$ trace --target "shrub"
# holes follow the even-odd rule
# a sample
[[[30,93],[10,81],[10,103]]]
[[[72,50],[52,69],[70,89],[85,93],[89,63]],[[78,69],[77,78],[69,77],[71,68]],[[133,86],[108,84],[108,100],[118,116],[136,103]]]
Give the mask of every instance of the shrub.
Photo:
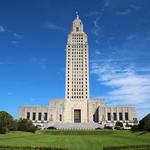
[[[116,126],[123,127],[123,123],[119,121],[117,121],[115,125]]]
[[[111,126],[105,126],[104,129],[113,129],[113,127]]]
[[[119,130],[123,129],[119,126],[115,126],[114,129]]]
[[[51,126],[46,129],[54,129],[55,131],[56,127],[52,126]]]
[[[131,131],[135,131],[134,132],[139,130],[138,127],[138,125],[134,125],[131,127]]]
[[[26,119],[20,119],[17,124],[17,129],[18,131],[22,131],[33,132],[33,134],[36,130],[37,129],[36,126],[33,125],[32,122]]]
[[[7,132],[7,128],[5,127],[0,127],[0,134],[5,134]]]

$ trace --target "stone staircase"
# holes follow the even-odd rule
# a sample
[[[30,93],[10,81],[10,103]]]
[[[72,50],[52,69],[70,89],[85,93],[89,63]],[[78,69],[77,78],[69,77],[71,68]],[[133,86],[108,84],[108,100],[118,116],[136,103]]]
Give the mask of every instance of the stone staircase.
[[[52,127],[57,128],[55,129],[65,130],[70,129],[71,130],[75,130],[73,129],[78,130],[93,130],[97,128],[104,128],[104,126],[98,123],[48,123],[45,127],[46,129]]]

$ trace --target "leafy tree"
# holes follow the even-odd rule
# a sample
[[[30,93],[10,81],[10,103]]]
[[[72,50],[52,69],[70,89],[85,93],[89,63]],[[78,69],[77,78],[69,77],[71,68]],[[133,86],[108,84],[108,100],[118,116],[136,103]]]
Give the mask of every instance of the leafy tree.
[[[140,131],[149,131],[150,133],[150,114],[146,115],[142,120],[140,120],[138,127]]]
[[[9,126],[10,128],[12,121],[13,123],[13,118],[9,113],[4,111],[0,111],[0,127],[5,127],[9,129]]]
[[[4,111],[0,111],[0,133],[5,133],[11,128],[12,128],[13,117],[8,113]]]
[[[119,121],[117,121],[115,125],[116,126],[123,127],[123,123]]]
[[[17,129],[18,131],[22,131],[33,132],[33,134],[36,130],[36,128],[32,123],[32,122],[26,119],[20,119],[17,124]]]

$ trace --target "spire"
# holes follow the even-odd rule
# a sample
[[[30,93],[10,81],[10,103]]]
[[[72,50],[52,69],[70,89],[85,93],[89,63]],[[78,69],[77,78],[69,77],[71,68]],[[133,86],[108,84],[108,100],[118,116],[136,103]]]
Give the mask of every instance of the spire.
[[[79,17],[77,10],[76,12],[76,17],[73,22],[73,27],[72,28],[74,32],[77,32],[77,30],[81,32],[83,32],[83,26],[82,22]]]
[[[76,11],[76,19],[79,19],[78,11]]]

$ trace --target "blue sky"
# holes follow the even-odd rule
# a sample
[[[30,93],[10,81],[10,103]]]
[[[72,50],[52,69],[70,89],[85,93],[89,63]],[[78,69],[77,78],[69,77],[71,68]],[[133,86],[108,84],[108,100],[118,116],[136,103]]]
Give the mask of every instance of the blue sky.
[[[50,98],[63,98],[65,91],[65,48],[67,39],[67,35],[71,30],[72,21],[74,20],[76,11],[79,12],[80,17],[84,24],[84,31],[88,34],[89,44],[90,78],[90,96],[93,98],[105,98],[106,103],[110,105],[121,104],[132,104],[136,105],[137,113],[139,119],[150,112],[150,18],[150,0],[74,0],[29,0],[0,0],[0,110],[4,110],[10,112],[16,119],[18,115],[18,107],[21,105],[47,105]]]

